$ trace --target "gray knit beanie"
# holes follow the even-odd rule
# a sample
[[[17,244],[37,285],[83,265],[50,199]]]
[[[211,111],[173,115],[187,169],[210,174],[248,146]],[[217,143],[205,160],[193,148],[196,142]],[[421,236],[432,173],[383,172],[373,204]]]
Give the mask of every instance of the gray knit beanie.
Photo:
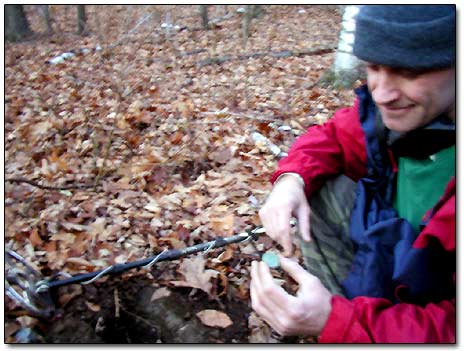
[[[353,51],[355,56],[365,61],[394,67],[424,69],[431,68],[441,68],[450,67],[455,64],[456,38],[456,5],[363,5],[356,18],[356,30]]]

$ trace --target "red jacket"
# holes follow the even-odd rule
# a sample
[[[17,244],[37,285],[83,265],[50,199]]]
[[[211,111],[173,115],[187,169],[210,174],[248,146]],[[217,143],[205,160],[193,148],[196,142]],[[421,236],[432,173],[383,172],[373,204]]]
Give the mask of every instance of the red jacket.
[[[332,311],[318,341],[322,343],[403,343],[407,342],[428,343],[455,343],[455,298],[423,304],[407,303],[400,301],[393,302],[388,299],[363,296],[356,297],[351,300],[335,295],[332,299]],[[353,107],[339,110],[332,118],[323,125],[313,126],[295,142],[286,158],[280,161],[279,168],[272,177],[273,183],[281,173],[294,172],[302,176],[305,182],[305,189],[308,196],[320,187],[327,178],[339,174],[344,174],[357,181],[366,175],[367,170],[368,156],[366,136],[361,124],[359,115],[360,103],[358,99]],[[445,250],[455,257],[455,180],[453,177],[439,203],[434,207],[430,220],[414,241],[413,247],[420,248],[428,246],[430,242],[438,240]]]

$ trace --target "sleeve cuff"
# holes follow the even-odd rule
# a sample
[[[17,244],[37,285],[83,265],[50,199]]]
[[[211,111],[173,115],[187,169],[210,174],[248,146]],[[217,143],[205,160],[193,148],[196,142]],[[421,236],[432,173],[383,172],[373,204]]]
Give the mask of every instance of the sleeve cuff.
[[[297,173],[290,172],[286,172],[279,175],[274,182],[274,185],[283,177],[288,175],[293,177],[297,179],[300,184],[305,188],[305,183],[303,178]]]
[[[318,343],[341,343],[346,342],[345,337],[346,330],[348,329],[353,317],[354,310],[352,305],[350,301],[340,296],[334,295],[331,301],[332,309],[328,319],[318,339]]]

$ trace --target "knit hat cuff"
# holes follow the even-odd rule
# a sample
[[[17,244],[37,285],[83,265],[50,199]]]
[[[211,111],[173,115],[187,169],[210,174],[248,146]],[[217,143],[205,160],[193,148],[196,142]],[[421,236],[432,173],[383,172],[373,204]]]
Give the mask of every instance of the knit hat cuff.
[[[353,54],[364,61],[396,67],[422,69],[452,67],[455,63],[455,14],[437,18],[429,21],[400,23],[372,17],[364,16],[360,13],[357,17],[355,42],[353,49]]]

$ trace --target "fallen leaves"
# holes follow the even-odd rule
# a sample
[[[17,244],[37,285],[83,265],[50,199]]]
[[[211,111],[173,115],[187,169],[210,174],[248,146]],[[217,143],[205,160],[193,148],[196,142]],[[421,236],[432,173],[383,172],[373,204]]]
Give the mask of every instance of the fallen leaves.
[[[211,160],[216,162],[220,164],[225,164],[231,160],[232,156],[233,156],[230,148],[226,147],[227,148],[220,149],[219,151],[212,153],[209,157]]]
[[[93,312],[99,312],[101,310],[101,306],[97,304],[87,301],[85,301],[86,306]]]
[[[94,266],[92,263],[86,260],[81,257],[70,257],[66,259],[65,263],[73,265],[77,268],[74,269],[82,269],[91,270]]]
[[[95,48],[100,45],[101,35],[81,37],[63,35],[58,42],[40,39],[31,43],[5,44],[5,176],[26,178],[41,184],[57,185],[90,184],[98,180],[94,188],[57,191],[40,189],[27,184],[5,183],[5,244],[22,255],[44,272],[63,272],[73,274],[101,269],[109,265],[148,257],[167,248],[181,248],[240,232],[259,223],[258,210],[271,188],[268,180],[278,161],[262,143],[255,143],[252,137],[254,130],[284,152],[310,124],[319,123],[337,108],[351,102],[352,94],[336,92],[313,85],[332,63],[333,54],[282,58],[265,56],[200,67],[196,63],[208,57],[205,49],[194,55],[182,55],[206,47],[215,55],[237,57],[244,53],[239,32],[241,17],[233,17],[213,30],[201,32],[190,30],[198,25],[198,17],[191,17],[191,6],[176,6],[171,9],[177,20],[186,21],[186,30],[176,33],[173,41],[163,41],[164,32],[148,20],[122,44],[102,53],[97,51],[68,58],[58,65],[44,64],[52,58],[75,47]],[[299,14],[294,6],[268,5],[264,14],[267,26],[253,26],[247,51],[256,52],[290,50],[295,52],[336,44],[341,19],[337,11],[307,5],[305,14]],[[210,297],[249,299],[247,266],[257,250],[251,244],[230,246],[214,255],[189,257],[163,266],[164,284],[201,290]],[[109,7],[101,11],[119,25],[125,21],[128,12]],[[210,312],[201,315],[206,321],[222,329],[228,323],[226,317]],[[124,29],[116,27],[103,34],[108,43],[117,42]],[[63,304],[80,292],[64,290],[60,295]],[[160,287],[151,299],[159,298],[169,292]],[[31,11],[36,25],[43,22],[39,13]],[[133,7],[132,14],[145,15],[143,8]],[[97,311],[99,306],[90,301],[87,308]],[[10,324],[9,334],[17,328]]]
[[[203,310],[195,314],[204,325],[212,327],[221,328],[226,328],[232,325],[233,323],[229,316],[225,313],[220,311],[208,309],[207,310]]]
[[[29,236],[29,239],[34,248],[35,248],[42,245],[43,244],[43,240],[41,239],[39,234],[37,228],[33,228]]]
[[[277,339],[272,336],[272,330],[269,325],[264,322],[255,312],[251,312],[248,319],[248,326],[250,330],[249,343],[257,343],[259,344],[264,343],[278,343]]]
[[[206,259],[200,254],[191,258],[184,258],[180,264],[178,270],[183,276],[184,280],[178,281],[171,281],[171,284],[175,286],[179,286],[196,288],[202,290],[207,294],[211,296],[212,292],[212,285],[211,278],[217,277],[218,272],[214,270],[205,268],[206,263]]]
[[[158,299],[169,296],[171,295],[171,291],[166,287],[163,287],[156,289],[150,299],[150,302],[152,302]]]
[[[76,297],[82,294],[83,289],[81,285],[69,285],[71,286],[66,286],[61,288],[60,293],[58,299],[58,304],[61,308],[65,306]]]
[[[148,204],[144,206],[144,210],[145,209],[155,214],[159,214],[161,212],[161,208],[159,204],[155,199],[151,199],[151,200]]]
[[[227,207],[223,207],[224,211],[224,216],[220,217],[209,217],[210,224],[212,227],[214,232],[217,233],[222,236],[230,236],[233,234],[234,224],[235,215],[232,213],[227,214],[228,210],[229,211]]]
[[[18,323],[15,322],[11,323],[7,323],[6,322],[4,331],[5,341],[7,343],[14,342],[14,340],[11,340],[12,336],[19,330],[21,329],[21,325]]]

